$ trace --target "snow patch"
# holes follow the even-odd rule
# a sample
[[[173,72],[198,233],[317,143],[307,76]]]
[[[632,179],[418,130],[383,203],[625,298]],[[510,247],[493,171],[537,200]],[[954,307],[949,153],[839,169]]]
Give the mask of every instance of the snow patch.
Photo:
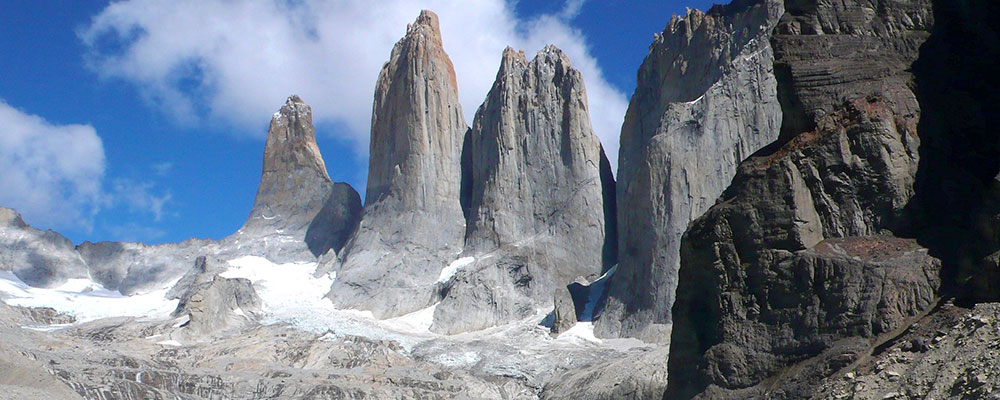
[[[178,347],[183,346],[181,343],[175,340],[165,340],[167,341],[162,341],[156,343],[160,345],[167,346]]]
[[[9,271],[0,271],[0,295],[7,304],[25,307],[49,307],[59,312],[74,316],[78,322],[85,322],[103,318],[116,317],[168,317],[176,308],[178,301],[164,298],[168,289],[164,288],[146,293],[127,297],[116,291],[108,290],[98,283],[88,279],[71,279],[56,288],[37,288],[29,286]]]
[[[435,303],[434,305],[405,315],[389,319],[383,320],[382,323],[389,328],[399,331],[408,332],[423,332],[428,333],[433,321],[434,313],[436,308],[439,303]]]
[[[594,335],[594,327],[592,322],[578,322],[573,327],[559,335],[556,340],[565,341],[579,341],[579,340],[596,343],[600,343],[603,341]]]
[[[246,256],[228,261],[231,268],[219,275],[228,278],[246,278],[252,282],[263,303],[262,310],[265,315],[261,322],[265,324],[285,323],[306,331],[325,334],[331,338],[358,336],[378,340],[382,339],[395,341],[408,352],[413,346],[433,336],[428,331],[433,315],[433,307],[384,321],[377,320],[370,311],[349,310],[337,309],[326,297],[334,278],[329,274],[314,276],[317,266],[316,262],[276,264],[264,258],[255,256]]]
[[[437,282],[440,283],[444,283],[451,279],[460,269],[471,264],[476,261],[475,257],[462,257],[452,262],[446,267],[441,271],[439,278]]]

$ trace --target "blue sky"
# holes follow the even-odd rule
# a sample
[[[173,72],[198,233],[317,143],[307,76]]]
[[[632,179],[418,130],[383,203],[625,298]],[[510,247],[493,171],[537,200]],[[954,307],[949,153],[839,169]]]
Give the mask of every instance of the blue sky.
[[[595,130],[607,147],[616,150],[618,131],[638,68],[655,33],[661,31],[674,13],[683,13],[686,7],[706,9],[712,1],[554,1],[528,2],[432,0],[420,2],[388,0],[373,8],[363,1],[241,1],[237,7],[225,0],[127,1],[14,1],[0,15],[0,53],[9,55],[0,65],[0,167],[0,205],[17,208],[32,226],[57,230],[74,241],[139,240],[153,243],[179,241],[191,237],[221,238],[233,232],[245,221],[256,191],[267,124],[288,94],[297,93],[313,106],[319,145],[333,180],[348,182],[363,194],[367,171],[367,134],[374,80],[391,47],[422,7],[440,14],[445,46],[456,65],[464,111],[469,121],[495,75],[502,48],[508,44],[532,54],[549,42],[562,47],[585,76]]]

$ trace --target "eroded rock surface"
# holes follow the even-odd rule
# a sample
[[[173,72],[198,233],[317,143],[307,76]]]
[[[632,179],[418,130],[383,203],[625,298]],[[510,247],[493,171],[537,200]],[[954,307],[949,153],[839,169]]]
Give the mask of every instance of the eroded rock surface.
[[[469,225],[466,232],[464,256],[478,258],[474,264],[461,270],[445,284],[444,298],[435,311],[434,330],[445,334],[481,329],[527,317],[552,304],[553,294],[580,276],[599,275],[603,267],[614,262],[614,254],[605,248],[607,237],[614,244],[615,227],[613,201],[614,182],[606,156],[591,127],[583,78],[562,51],[549,45],[528,62],[522,54],[508,47],[504,52],[495,83],[477,114],[470,134],[471,160],[466,169],[471,172],[471,192],[468,205]]]
[[[44,287],[56,286],[71,278],[87,278],[87,265],[77,252],[71,241],[60,234],[51,230],[43,231],[32,227],[25,223],[18,212],[12,209],[0,207],[0,270],[11,272],[21,280],[30,285]]]
[[[648,341],[666,342],[679,266],[680,239],[688,224],[709,208],[730,182],[740,161],[778,138],[781,117],[769,37],[783,10],[781,1],[738,1],[726,6],[713,7],[707,14],[693,9],[684,18],[675,18],[655,40],[638,73],[637,89],[632,97],[622,130],[617,191],[620,266],[612,279],[605,309],[597,324],[597,334],[604,336],[636,336]]]
[[[467,130],[459,101],[454,67],[444,50],[436,14],[424,10],[413,24],[409,25],[405,36],[393,48],[390,59],[383,67],[376,85],[372,121],[369,172],[363,217],[357,230],[343,250],[341,265],[329,296],[338,307],[370,310],[380,318],[400,315],[426,307],[438,300],[437,282],[440,273],[462,250],[465,220],[460,201],[462,144]]]
[[[850,353],[861,351],[873,336],[899,327],[905,318],[919,314],[930,306],[940,287],[940,263],[910,240],[874,236],[892,224],[912,196],[918,143],[912,124],[897,116],[889,104],[878,98],[852,100],[819,120],[815,132],[802,133],[772,153],[764,152],[742,163],[732,185],[710,211],[692,223],[682,242],[682,259],[670,359],[671,386],[667,394],[673,398],[760,396],[756,385],[798,361],[819,355],[842,339],[864,338]],[[804,388],[784,392],[789,399],[809,391],[808,383]],[[835,288],[847,297],[824,295],[828,288]],[[854,239],[840,244],[823,240],[846,237]],[[818,367],[820,376],[828,369]]]

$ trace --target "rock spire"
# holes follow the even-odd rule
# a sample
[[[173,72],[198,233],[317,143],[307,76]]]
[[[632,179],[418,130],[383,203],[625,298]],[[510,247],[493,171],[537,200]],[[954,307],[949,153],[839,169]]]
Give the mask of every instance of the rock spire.
[[[364,213],[360,225],[341,255],[342,262],[329,296],[340,307],[370,310],[378,317],[391,317],[428,306],[437,299],[436,283],[440,272],[462,249],[465,220],[460,201],[462,143],[468,128],[462,114],[454,68],[443,47],[437,16],[429,11],[422,11],[414,23],[408,26],[406,35],[394,46],[389,61],[383,66],[376,85],[372,117],[369,171]]]

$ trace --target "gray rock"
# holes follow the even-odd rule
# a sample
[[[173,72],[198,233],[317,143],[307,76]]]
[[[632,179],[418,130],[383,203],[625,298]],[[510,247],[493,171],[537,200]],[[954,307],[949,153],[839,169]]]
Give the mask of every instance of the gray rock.
[[[20,279],[31,286],[44,287],[56,286],[71,278],[88,278],[87,267],[84,261],[76,251],[71,241],[58,233],[51,230],[44,231],[28,226],[14,209],[0,207],[0,270],[11,272]]]
[[[356,191],[347,183],[332,183],[316,142],[311,109],[299,96],[291,95],[271,120],[263,160],[262,175],[253,207],[247,221],[239,231],[224,241],[222,245],[230,253],[263,256],[274,262],[311,261],[330,250],[339,251],[356,226],[361,214],[361,201]]]
[[[774,0],[737,1],[730,5],[713,7],[707,14],[693,9],[683,18],[674,18],[653,43],[638,73],[637,88],[632,97],[622,129],[617,190],[620,266],[612,280],[605,308],[596,325],[596,333],[602,337],[633,336],[651,342],[666,342],[677,279],[681,236],[689,223],[709,208],[730,182],[739,162],[778,137],[781,118],[769,37],[783,10],[781,2]]]
[[[200,254],[218,252],[218,243],[212,240],[190,239],[183,242],[152,245],[130,242],[85,242],[77,246],[77,250],[88,266],[92,279],[111,290],[117,290],[123,294],[130,295],[160,288],[185,273]]]
[[[556,289],[553,296],[553,323],[551,328],[550,335],[557,336],[561,333],[566,331],[573,327],[578,321],[578,315],[573,298],[568,287]]]
[[[668,347],[664,346],[647,350],[637,354],[632,354],[579,368],[567,370],[544,386],[540,398],[550,400],[580,400],[619,399],[640,400],[657,398],[662,395],[667,384],[667,359]]]
[[[897,398],[974,399],[995,398],[1000,391],[1000,370],[996,362],[995,345],[1000,338],[1000,303],[984,303],[967,310],[950,304],[943,304],[938,311],[916,323],[899,337],[885,342],[881,351],[839,370],[811,394],[813,399],[842,399],[877,400]]]
[[[383,66],[376,87],[373,111],[368,182],[363,216],[358,228],[342,251],[342,261],[329,296],[339,307],[369,310],[382,319],[427,307],[438,300],[437,281],[441,270],[462,251],[465,220],[460,201],[462,143],[467,129],[459,102],[454,68],[443,48],[437,16],[430,11],[422,11],[416,21],[408,27],[406,35],[393,48],[389,62]]]
[[[673,398],[752,398],[767,388],[755,386],[797,362],[817,356],[814,366],[800,370],[801,376],[822,375],[836,369],[829,365],[868,348],[873,336],[891,331],[932,305],[938,289],[940,263],[913,241],[877,235],[892,222],[912,196],[919,141],[885,101],[876,98],[851,101],[820,119],[816,131],[800,134],[772,153],[763,152],[745,161],[719,203],[692,223],[682,242],[682,265],[674,312],[669,394]],[[807,393],[817,379],[808,378],[801,389],[785,391],[788,399]]]
[[[239,330],[258,318],[262,303],[250,281],[244,278],[224,278],[218,274],[226,270],[227,265],[221,260],[211,260],[202,255],[196,261],[193,268],[168,292],[167,297],[179,299],[178,305],[174,312],[174,316],[188,315],[189,319],[182,327],[199,338],[203,338],[207,335],[218,335],[230,330]]]
[[[504,52],[495,83],[477,114],[471,133],[471,163],[465,168],[471,172],[471,192],[468,202],[468,220],[464,256],[478,258],[477,263],[446,285],[444,298],[435,311],[434,332],[453,333],[480,329],[522,318],[552,304],[553,295],[579,276],[598,275],[615,257],[605,250],[606,237],[614,243],[614,205],[605,203],[613,196],[614,180],[601,145],[591,128],[583,78],[562,51],[551,45],[540,51],[531,62],[508,46]]]
[[[227,259],[250,255],[264,257],[274,262],[312,261],[330,250],[339,250],[357,224],[361,211],[360,197],[348,184],[331,182],[315,141],[311,110],[299,97],[292,95],[272,119],[265,148],[261,180],[254,206],[246,223],[239,231],[219,241],[192,239],[182,242],[149,246],[141,243],[118,242],[82,243],[77,249],[89,268],[91,276],[105,287],[127,295],[159,288],[184,274],[200,255],[208,254]]]

